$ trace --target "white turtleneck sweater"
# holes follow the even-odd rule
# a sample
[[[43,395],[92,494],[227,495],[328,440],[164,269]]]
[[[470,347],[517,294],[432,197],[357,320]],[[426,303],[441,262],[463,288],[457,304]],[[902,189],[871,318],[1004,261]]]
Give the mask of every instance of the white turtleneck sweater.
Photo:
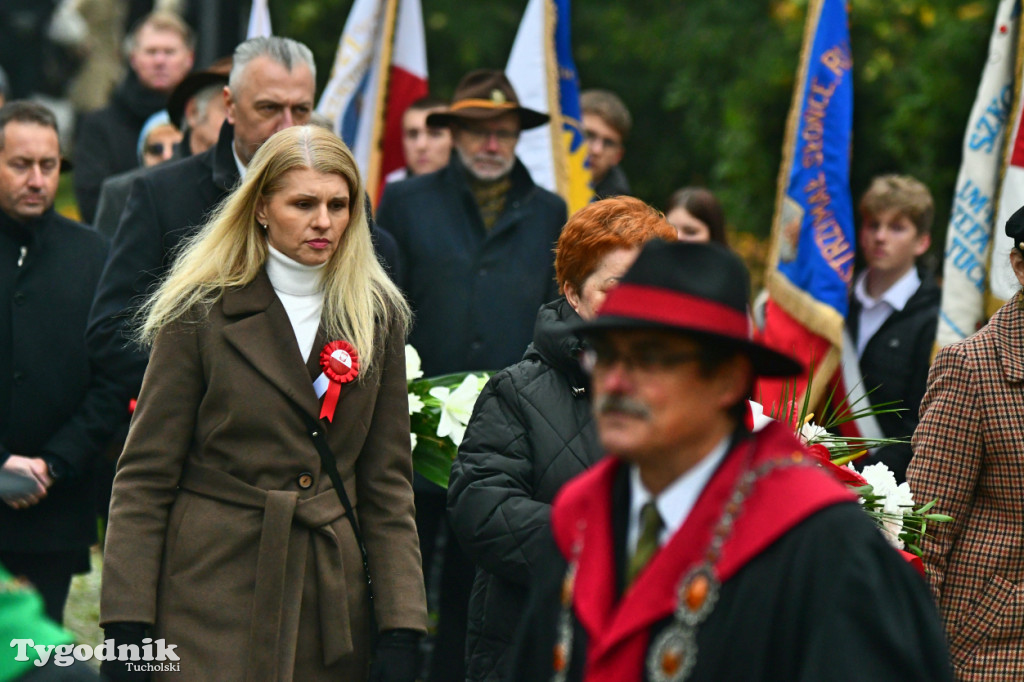
[[[293,260],[268,244],[269,256],[266,265],[267,274],[276,293],[287,313],[297,340],[299,349],[304,362],[309,358],[320,321],[323,302],[323,291],[321,285],[321,275],[324,264],[313,266],[305,265]]]

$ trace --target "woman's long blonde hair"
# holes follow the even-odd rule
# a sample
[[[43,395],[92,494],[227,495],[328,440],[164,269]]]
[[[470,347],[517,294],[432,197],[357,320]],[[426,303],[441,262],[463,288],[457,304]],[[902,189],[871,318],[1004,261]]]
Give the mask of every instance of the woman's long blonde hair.
[[[140,341],[150,345],[160,329],[198,309],[208,309],[227,288],[248,285],[263,268],[268,256],[267,239],[256,218],[258,204],[282,189],[285,175],[292,170],[307,169],[339,175],[346,180],[350,195],[350,220],[337,248],[323,270],[324,303],[321,321],[330,339],[347,339],[358,350],[363,376],[374,362],[378,328],[387,329],[397,315],[402,329],[407,329],[411,313],[404,298],[377,260],[364,210],[364,191],[355,160],[346,145],[330,131],[307,125],[281,130],[264,143],[251,160],[244,179],[215,212],[204,226],[184,244],[167,277],[139,312],[142,322],[139,332]]]

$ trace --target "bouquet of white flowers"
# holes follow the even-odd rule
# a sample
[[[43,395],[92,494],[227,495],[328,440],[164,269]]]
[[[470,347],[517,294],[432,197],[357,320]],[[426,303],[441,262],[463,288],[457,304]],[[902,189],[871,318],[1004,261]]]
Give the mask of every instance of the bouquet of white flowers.
[[[866,405],[834,403],[834,391],[828,396],[822,411],[824,417],[821,424],[814,424],[807,397],[798,411],[793,401],[788,401],[784,390],[783,403],[789,407],[773,418],[793,425],[798,437],[823,466],[859,496],[862,506],[894,547],[921,557],[920,544],[930,521],[938,523],[952,521],[950,516],[931,512],[935,499],[916,507],[908,483],[896,484],[895,476],[884,463],[866,466],[858,473],[850,463],[866,454],[869,449],[906,441],[898,439],[842,438],[832,432],[842,424],[865,416],[902,411],[893,403]]]
[[[414,468],[427,479],[443,487],[447,488],[451,466],[462,440],[476,401],[488,378],[488,374],[456,373],[423,379],[419,355],[411,345],[405,346],[412,447]]]

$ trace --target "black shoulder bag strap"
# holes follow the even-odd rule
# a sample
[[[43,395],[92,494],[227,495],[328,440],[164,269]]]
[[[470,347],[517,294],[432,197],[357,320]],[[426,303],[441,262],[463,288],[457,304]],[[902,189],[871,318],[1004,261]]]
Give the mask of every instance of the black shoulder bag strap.
[[[378,633],[375,612],[374,591],[369,566],[368,555],[359,524],[348,496],[341,479],[334,454],[327,442],[323,427],[320,423],[296,405],[296,408],[306,423],[308,433],[320,457],[324,469],[330,478],[340,501],[352,526],[354,535],[360,551],[369,598],[371,626],[371,640],[376,641]]]

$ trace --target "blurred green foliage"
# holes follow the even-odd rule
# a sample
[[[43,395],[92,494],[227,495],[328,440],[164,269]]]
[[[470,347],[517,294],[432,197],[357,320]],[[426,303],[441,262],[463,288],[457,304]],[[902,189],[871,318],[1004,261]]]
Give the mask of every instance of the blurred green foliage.
[[[573,51],[583,87],[605,87],[621,94],[636,121],[623,164],[638,196],[660,207],[673,189],[688,184],[706,184],[722,196],[731,228],[764,236],[769,232],[786,119],[800,50],[807,0],[693,0],[683,3],[658,0],[579,0],[573,3]],[[855,76],[855,121],[852,180],[855,197],[863,191],[874,174],[897,171],[916,175],[932,188],[936,201],[936,243],[941,244],[961,155],[963,133],[987,51],[996,2],[953,0],[853,0],[849,3]],[[527,0],[421,0],[426,28],[431,90],[448,98],[461,75],[473,67],[503,67]],[[276,32],[306,41],[317,55],[320,87],[328,80],[338,38],[353,0],[270,0]]]

